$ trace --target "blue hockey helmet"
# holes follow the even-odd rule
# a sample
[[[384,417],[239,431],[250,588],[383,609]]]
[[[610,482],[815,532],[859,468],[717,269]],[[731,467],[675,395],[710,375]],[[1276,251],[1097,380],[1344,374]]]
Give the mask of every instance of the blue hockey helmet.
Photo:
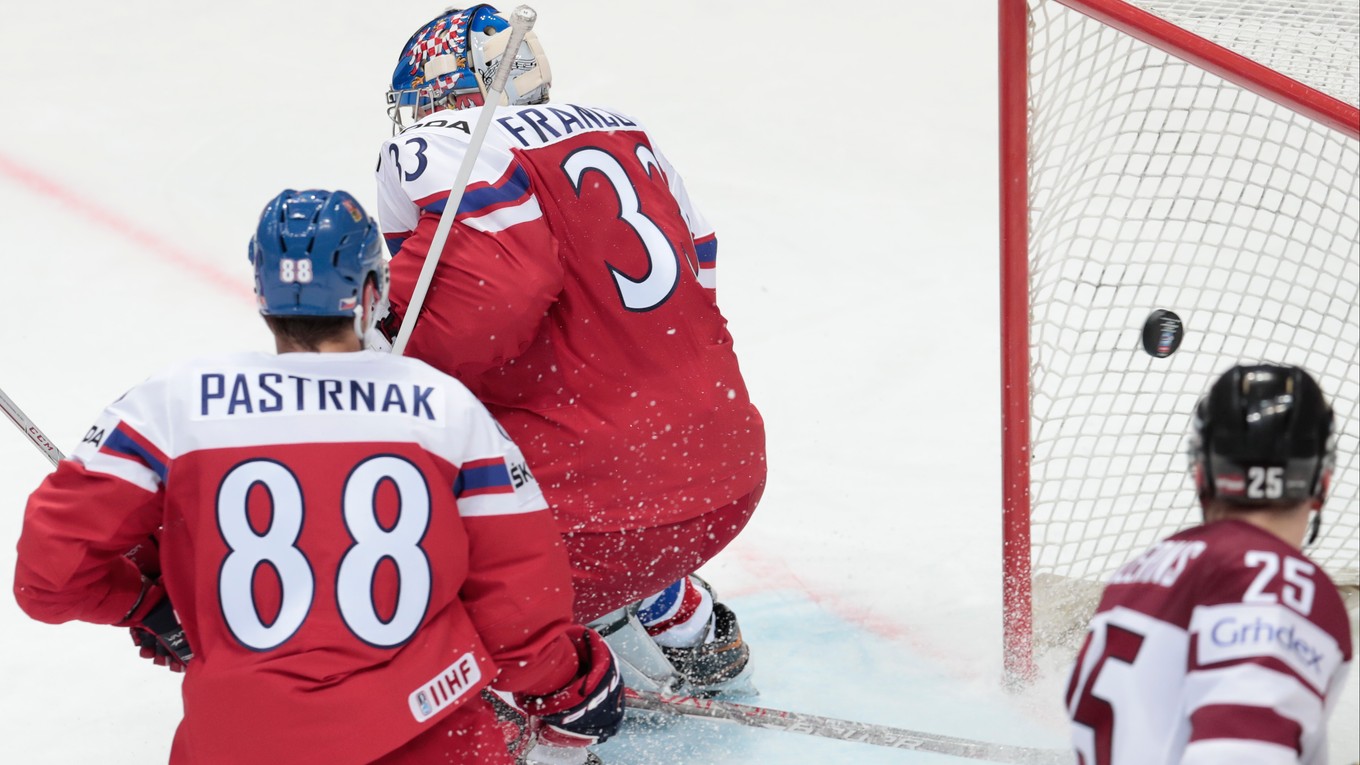
[[[381,300],[385,298],[388,280],[386,260],[378,227],[349,193],[342,191],[311,190],[298,192],[289,188],[276,196],[265,207],[248,250],[255,275],[255,290],[262,314],[270,316],[357,316],[365,283],[372,274]]]
[[[397,129],[404,127],[403,110],[409,111],[412,122],[434,112],[448,108],[459,109],[482,105],[509,41],[509,20],[492,6],[483,4],[464,9],[450,8],[415,32],[402,49],[387,96],[388,112]],[[521,105],[545,103],[548,99],[551,75],[547,59],[534,33],[530,30],[516,55],[500,104]]]
[[[1318,507],[1324,499],[1335,457],[1334,413],[1317,382],[1303,369],[1295,366],[1261,364],[1235,366],[1220,376],[1197,406],[1190,444],[1191,463],[1201,500],[1220,499],[1231,505],[1253,506],[1290,503],[1312,499]]]

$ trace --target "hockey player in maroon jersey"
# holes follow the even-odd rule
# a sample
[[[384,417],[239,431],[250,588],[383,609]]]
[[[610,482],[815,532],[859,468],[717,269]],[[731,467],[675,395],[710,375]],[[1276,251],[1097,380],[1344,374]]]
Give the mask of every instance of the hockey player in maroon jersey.
[[[550,68],[532,31],[517,52],[502,103],[478,152],[448,241],[405,351],[464,381],[523,449],[563,533],[573,568],[578,620],[599,620],[624,659],[625,680],[641,681],[634,668],[654,682],[699,691],[742,687],[749,654],[733,615],[692,572],[724,548],[746,524],[761,496],[766,474],[763,422],[749,398],[715,293],[716,236],[689,198],[681,177],[638,121],[611,107],[549,102]],[[500,65],[509,36],[507,20],[489,5],[448,10],[415,32],[402,51],[387,100],[399,132],[382,147],[377,171],[379,218],[392,253],[392,313],[383,325],[388,340],[397,335],[457,172],[467,156],[491,73]],[[650,641],[613,637],[614,629],[646,629]]]
[[[19,605],[34,619],[56,623],[73,620],[129,626],[140,643],[164,662],[184,666],[183,718],[173,741],[171,763],[509,764],[505,740],[485,689],[491,684],[535,712],[546,733],[585,744],[612,735],[622,718],[622,687],[609,648],[596,633],[572,621],[569,567],[550,514],[519,450],[463,385],[419,361],[363,349],[361,340],[387,287],[387,270],[377,227],[346,192],[287,191],[268,203],[251,246],[257,294],[279,354],[242,353],[194,359],[151,377],[107,408],[78,447],[30,497],[19,545],[14,590]],[[160,528],[158,558],[124,554]]]
[[[1351,625],[1342,598],[1328,575],[1300,552],[1308,535],[1316,535],[1334,457],[1334,415],[1318,385],[1303,369],[1289,366],[1235,366],[1218,379],[1196,409],[1190,448],[1205,523],[1171,536],[1120,568],[1110,579],[1072,673],[1066,696],[1076,750],[1083,765],[1214,765],[1228,763],[1324,765],[1327,761],[1326,724],[1344,683],[1352,653]]]

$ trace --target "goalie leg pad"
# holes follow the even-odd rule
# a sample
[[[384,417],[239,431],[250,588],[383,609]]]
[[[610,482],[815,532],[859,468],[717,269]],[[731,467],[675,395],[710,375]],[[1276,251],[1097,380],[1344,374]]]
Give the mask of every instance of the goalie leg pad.
[[[685,684],[697,694],[740,691],[751,692],[749,685],[742,687],[750,678],[750,651],[742,636],[735,614],[724,604],[714,603],[710,638],[693,647],[683,648],[661,647],[662,652],[670,661]]]
[[[709,638],[713,621],[714,599],[709,590],[697,584],[694,577],[684,577],[654,596],[643,599],[638,605],[638,617],[648,633],[658,645],[667,648],[688,648],[699,644]]]
[[[673,690],[678,682],[674,668],[659,646],[651,638],[637,616],[637,608],[634,604],[602,616],[588,625],[599,633],[614,651],[620,675],[625,685],[630,688],[660,692]]]
[[[750,651],[742,636],[735,614],[724,604],[717,601],[711,587],[699,577],[692,575],[671,587],[679,589],[688,584],[701,592],[708,614],[701,620],[690,618],[682,621],[688,626],[697,622],[698,629],[690,633],[698,635],[677,646],[660,645],[639,616],[639,606],[664,602],[665,592],[602,617],[589,625],[602,635],[614,650],[625,685],[633,689],[661,692],[678,692],[696,695],[756,695],[757,691],[751,683]],[[674,605],[663,610],[663,615],[677,613],[681,607]],[[663,618],[652,622],[654,626],[668,621]]]

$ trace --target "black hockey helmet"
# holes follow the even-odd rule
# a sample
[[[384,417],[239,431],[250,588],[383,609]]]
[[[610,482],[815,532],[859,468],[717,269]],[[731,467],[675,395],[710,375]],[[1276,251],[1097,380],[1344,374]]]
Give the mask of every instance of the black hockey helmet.
[[[1302,368],[1284,365],[1235,365],[1218,379],[1196,408],[1190,447],[1192,468],[1201,502],[1219,498],[1231,504],[1257,506],[1292,503],[1312,499],[1319,508],[1324,498],[1334,461],[1333,412],[1317,382]]]

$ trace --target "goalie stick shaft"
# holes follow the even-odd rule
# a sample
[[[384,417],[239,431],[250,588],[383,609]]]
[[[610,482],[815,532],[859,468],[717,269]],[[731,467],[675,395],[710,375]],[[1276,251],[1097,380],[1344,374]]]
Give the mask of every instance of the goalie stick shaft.
[[[0,389],[0,409],[29,439],[55,466],[64,456],[51,440],[33,423],[4,391]]]
[[[402,356],[416,324],[437,265],[462,201],[472,169],[519,52],[520,45],[536,21],[536,12],[528,6],[522,5],[515,8],[510,15],[510,37],[488,89],[485,100],[447,199],[397,336],[390,352]]]
[[[986,742],[904,729],[717,700],[630,689],[626,690],[628,707],[640,710],[705,718],[736,723],[747,726],[801,733],[814,736],[902,749],[931,752],[966,758],[1020,765],[1065,765],[1072,762],[1072,755],[1065,750],[1035,748]]]

